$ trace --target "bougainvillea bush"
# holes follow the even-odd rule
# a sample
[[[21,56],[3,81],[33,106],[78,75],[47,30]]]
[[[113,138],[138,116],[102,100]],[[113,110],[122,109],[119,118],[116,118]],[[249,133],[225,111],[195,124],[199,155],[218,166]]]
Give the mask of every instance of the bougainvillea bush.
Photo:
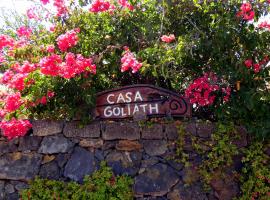
[[[95,0],[91,1],[83,0],[76,1],[62,0],[41,0],[36,2],[37,9],[30,7],[26,14],[30,21],[40,22],[38,26],[22,26],[17,31],[6,30],[7,34],[0,34],[0,63],[3,74],[1,81],[8,89],[1,92],[1,125],[2,133],[10,139],[19,136],[23,136],[31,126],[28,119],[42,119],[46,118],[67,119],[75,118],[86,119],[91,119],[91,109],[95,104],[95,93],[106,89],[131,84],[137,84],[141,83],[152,84],[173,90],[189,97],[194,109],[195,116],[212,120],[231,120],[236,123],[246,125],[252,133],[262,137],[270,136],[270,101],[269,84],[270,78],[269,57],[270,21],[266,16],[270,7],[269,1],[260,0],[246,1],[234,0],[230,1],[168,0]]]

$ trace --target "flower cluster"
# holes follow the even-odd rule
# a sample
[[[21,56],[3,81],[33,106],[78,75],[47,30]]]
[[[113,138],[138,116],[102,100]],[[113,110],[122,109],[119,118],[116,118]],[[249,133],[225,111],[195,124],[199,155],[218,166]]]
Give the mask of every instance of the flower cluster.
[[[42,58],[40,62],[41,69],[41,73],[45,75],[56,76],[58,76],[69,79],[74,77],[78,74],[80,74],[86,71],[90,72],[94,74],[96,73],[96,66],[92,63],[92,59],[88,58],[88,59],[83,57],[82,55],[78,54],[77,57],[72,53],[67,53],[66,57],[65,58],[65,62],[63,62],[60,56],[55,54]]]
[[[45,5],[49,3],[49,0],[39,0],[41,1],[43,5]]]
[[[270,30],[270,23],[266,21],[261,22],[258,26],[258,28],[264,29],[263,28]]]
[[[240,8],[240,10],[237,14],[237,17],[241,17],[245,20],[250,21],[254,19],[255,13],[252,9],[252,5],[248,2],[247,3],[243,3]]]
[[[19,108],[23,103],[24,102],[21,98],[21,96],[20,92],[16,92],[18,93],[12,94],[7,95],[6,100],[5,98],[5,103],[4,110],[7,112],[13,112]]]
[[[194,104],[198,104],[200,106],[205,106],[213,104],[216,97],[216,96],[215,92],[219,90],[219,86],[216,84],[217,78],[213,73],[205,73],[204,76],[198,78],[194,80],[192,84],[186,89],[185,94],[186,97],[190,98],[190,103]]]
[[[103,12],[109,10],[111,6],[110,2],[102,0],[98,0],[94,1],[91,5],[91,6],[89,10],[91,12],[97,13],[99,12]]]
[[[168,35],[163,35],[161,38],[162,41],[166,43],[170,43],[175,40],[175,35],[173,34],[169,34],[171,35],[166,36]]]
[[[53,5],[55,6],[57,10],[57,14],[55,14],[59,17],[60,17],[64,16],[67,12],[68,11],[66,6],[65,4],[65,0],[54,0],[54,1]]]
[[[31,123],[27,120],[18,120],[14,118],[13,118],[9,121],[4,121],[0,122],[0,128],[2,129],[3,133],[3,135],[7,137],[8,139],[12,139],[17,137],[20,136],[24,136],[31,127],[32,129],[32,127]]]
[[[60,50],[64,52],[65,51],[66,51],[70,48],[76,45],[79,39],[78,35],[76,34],[80,32],[80,30],[79,29],[76,29],[69,31],[64,34],[60,35],[57,39],[57,44]]]
[[[19,37],[23,37],[23,36],[27,38],[29,38],[30,37],[32,33],[32,29],[24,26],[21,27],[17,29],[17,34]]]
[[[244,61],[244,64],[248,69],[253,68],[254,72],[255,73],[259,73],[261,69],[261,65],[262,66],[268,63],[269,61],[269,60],[268,56],[265,56],[263,60],[258,63],[253,63],[253,60],[252,59],[248,59]]]
[[[40,17],[39,17],[36,12],[36,8],[34,7],[32,8],[27,9],[26,14],[29,20],[30,19],[34,19],[38,21],[39,19],[40,21]]]
[[[5,47],[10,47],[14,46],[15,41],[14,40],[14,39],[9,36],[5,35],[0,35],[0,51]]]
[[[132,69],[132,73],[136,73],[142,66],[142,65],[143,64],[138,61],[137,60],[133,53],[127,48],[126,49],[122,58],[121,59],[121,72],[128,71],[126,70]]]
[[[116,7],[108,1],[104,0],[95,0],[91,5],[90,9],[88,10],[91,12],[96,13],[108,11],[112,11],[115,10]],[[127,1],[129,0],[118,0],[119,7],[120,5],[122,8],[126,8],[132,11],[133,9],[134,11],[134,7]]]

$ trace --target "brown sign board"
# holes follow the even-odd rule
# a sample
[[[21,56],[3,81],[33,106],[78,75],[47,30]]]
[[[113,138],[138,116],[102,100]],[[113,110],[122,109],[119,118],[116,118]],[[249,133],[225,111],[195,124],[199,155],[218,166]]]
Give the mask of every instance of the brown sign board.
[[[191,117],[191,105],[188,99],[174,92],[161,88],[150,85],[141,84],[139,85],[132,85],[106,91],[97,94],[96,107],[96,117],[102,119],[115,119],[132,118],[138,114],[142,114],[147,116],[158,117],[172,116],[175,117]]]

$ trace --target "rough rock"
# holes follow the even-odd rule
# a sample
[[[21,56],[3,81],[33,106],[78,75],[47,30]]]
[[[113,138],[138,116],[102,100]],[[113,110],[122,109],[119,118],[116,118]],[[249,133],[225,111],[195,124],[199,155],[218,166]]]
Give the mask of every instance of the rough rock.
[[[42,165],[40,169],[39,176],[42,178],[58,180],[60,176],[60,171],[59,169],[56,161],[52,161],[52,162]]]
[[[197,135],[202,138],[210,138],[212,134],[213,134],[215,129],[215,125],[212,123],[199,123],[197,126]]]
[[[13,185],[11,184],[6,184],[5,187],[5,193],[10,194],[15,192],[15,189]]]
[[[91,175],[96,169],[96,165],[95,161],[94,154],[80,147],[76,147],[71,157],[67,163],[65,167],[64,176],[78,182],[82,182],[85,175]]]
[[[168,150],[166,141],[162,140],[144,140],[143,143],[144,148],[146,153],[150,155],[150,156],[154,156],[163,155]]]
[[[139,152],[134,151],[132,152],[125,152],[113,151],[107,155],[106,160],[108,164],[108,166],[110,166],[115,174],[118,175],[126,174],[132,176],[134,176],[139,170],[142,157],[142,154]]]
[[[38,151],[40,153],[47,154],[62,153],[66,153],[73,149],[74,144],[69,140],[66,138],[62,136],[47,136],[49,137],[45,137],[42,142]]]
[[[26,189],[29,187],[27,183],[19,181],[11,181],[11,184],[14,185],[15,189],[19,191]]]
[[[0,180],[0,199],[4,199],[5,191],[5,182]]]
[[[89,138],[96,138],[100,137],[100,123],[98,122],[94,122],[90,124],[86,125],[81,128],[79,126],[78,122],[74,121],[73,122],[69,122],[65,124],[64,130],[63,132],[66,137],[72,137]]]
[[[14,143],[13,141],[8,142],[2,141],[0,141],[0,156],[6,153],[9,153],[17,151],[17,147]]]
[[[24,136],[19,139],[19,145],[18,150],[21,151],[30,151],[28,150],[34,151],[38,150],[40,143],[42,139],[42,137],[34,136]]]
[[[43,136],[54,135],[62,132],[64,123],[61,121],[54,121],[44,120],[41,120],[37,121],[33,121],[32,123],[33,135],[38,136]]]
[[[103,139],[108,140],[114,140],[118,139],[129,140],[136,140],[140,139],[140,132],[138,124],[131,123],[113,122],[114,123],[109,123],[103,124],[103,133],[102,135]]]
[[[151,126],[144,126],[142,129],[142,139],[161,139],[165,138],[165,132],[163,132],[163,126],[160,124],[155,124]]]
[[[55,158],[55,156],[53,155],[46,155],[43,157],[42,164],[50,163],[48,162],[50,162],[54,160]]]
[[[116,145],[116,149],[122,151],[131,151],[138,150],[142,149],[142,145],[137,141],[124,140],[120,140]]]
[[[175,124],[169,124],[165,126],[165,131],[166,137],[170,140],[177,140],[179,135],[178,132],[177,128]]]
[[[174,187],[172,191],[168,193],[167,198],[170,200],[204,200],[208,200],[206,193],[202,190],[203,187],[199,184],[193,184],[189,186],[185,186],[184,184],[180,182]]]
[[[196,123],[190,122],[192,123],[188,123],[185,125],[185,129],[186,133],[191,134],[194,136],[197,136],[197,132]]]
[[[42,156],[38,154],[34,153],[24,154],[26,153],[13,153],[9,154],[6,154],[0,157],[0,179],[21,180],[29,180],[34,178],[37,174],[39,170],[40,165],[42,158]]]
[[[94,148],[102,148],[103,144],[103,140],[101,139],[82,139],[79,143],[79,144],[81,147]]]
[[[59,167],[62,168],[67,162],[71,156],[70,154],[58,154],[56,158],[56,162],[57,161]]]
[[[156,196],[162,196],[169,192],[172,187],[179,181],[179,179],[177,175],[172,168],[171,168],[164,164],[159,163],[155,165],[150,167],[143,173],[139,175],[135,178],[134,190],[135,196],[141,196],[145,195]]]
[[[7,200],[18,200],[19,199],[19,195],[18,192],[13,192],[15,193],[7,194],[6,199]]]

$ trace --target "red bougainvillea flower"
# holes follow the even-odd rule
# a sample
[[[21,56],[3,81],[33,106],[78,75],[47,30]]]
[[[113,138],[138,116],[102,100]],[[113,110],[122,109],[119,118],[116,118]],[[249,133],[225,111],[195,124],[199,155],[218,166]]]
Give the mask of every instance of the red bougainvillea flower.
[[[215,93],[214,92],[218,90],[219,90],[219,86],[215,83],[217,79],[216,75],[210,72],[211,73],[205,73],[203,77],[198,78],[194,80],[192,84],[191,83],[187,89],[186,88],[185,95],[186,97],[190,98],[190,103],[194,104],[194,103],[199,105],[200,106],[205,106],[213,104],[216,97]]]
[[[4,55],[0,54],[0,66],[1,64],[2,63],[6,61],[6,60]]]
[[[28,75],[27,73],[23,74],[19,73],[17,74],[15,74],[12,78],[7,84],[8,87],[11,88],[16,89],[20,91],[24,90],[25,86],[25,79],[26,79]]]
[[[51,25],[49,29],[52,33],[53,32],[55,31],[55,25]]]
[[[136,58],[132,52],[131,53],[129,49],[126,49],[122,58],[121,59],[121,72],[128,71],[126,70],[132,69],[132,73],[134,73],[138,72],[141,67],[142,67],[142,63],[138,62]]]
[[[78,43],[79,38],[77,34],[80,30],[79,29],[76,29],[72,30],[67,32],[67,33],[60,35],[57,39],[57,44],[60,50],[63,51],[63,52],[68,50],[68,48],[70,48],[74,46]]]
[[[41,1],[43,5],[45,5],[49,3],[49,0],[39,0]]]
[[[66,6],[65,4],[65,0],[54,0],[54,1],[53,5],[55,6],[57,10],[57,14],[55,14],[59,17],[60,17],[64,16],[67,12],[68,11]]]
[[[43,75],[57,76],[59,73],[60,65],[62,62],[62,60],[60,56],[55,54],[53,54],[50,56],[45,57],[40,60],[41,73],[45,74]]]
[[[12,78],[14,75],[13,71],[9,70],[6,70],[3,75],[1,79],[1,83],[3,84],[7,84]]]
[[[22,136],[24,136],[31,127],[32,129],[32,127],[31,123],[27,120],[18,120],[14,118],[13,118],[9,121],[4,121],[0,122],[0,127],[4,136],[5,136],[10,140],[17,137]]]
[[[107,11],[111,8],[111,6],[110,2],[103,0],[95,0],[91,5],[90,9],[89,10],[90,12],[97,13]]]
[[[253,63],[252,59],[248,59],[244,61],[245,66],[248,68],[252,67]]]
[[[35,64],[32,64],[27,61],[25,61],[24,60],[23,65],[21,65],[18,63],[13,64],[11,67],[13,69],[17,72],[20,73],[24,74],[25,73],[29,73],[35,71],[37,67],[36,66]]]
[[[1,34],[0,35],[0,51],[5,47],[13,47],[15,42],[14,39],[9,36]]]
[[[248,2],[247,3],[243,3],[240,8],[240,10],[237,14],[237,17],[241,17],[245,20],[250,21],[254,19],[255,13],[252,9],[252,5]]]
[[[44,96],[40,99],[40,103],[44,105],[48,104],[47,103],[47,98],[48,97]]]
[[[133,9],[134,11],[134,7],[127,1],[129,0],[118,0],[118,2],[122,7],[127,8],[132,11]]]
[[[253,65],[254,74],[255,73],[259,73],[260,71],[260,64],[257,63]]]
[[[168,35],[163,35],[161,38],[162,41],[168,43],[170,43],[175,40],[175,38],[174,34],[169,34],[171,35],[166,36]]]
[[[262,28],[269,29],[270,29],[270,23],[266,21],[261,22],[258,26],[258,28],[264,29]]]
[[[52,91],[48,91],[47,94],[48,98],[51,98],[55,96],[55,93]]]
[[[32,29],[24,26],[21,27],[17,29],[17,34],[19,37],[23,37],[23,36],[27,38],[29,38],[30,37],[32,33]]]
[[[5,98],[5,103],[4,110],[8,112],[12,112],[16,110],[22,105],[24,101],[21,99],[21,95],[20,92],[18,92],[16,93],[7,95],[6,100]]]

